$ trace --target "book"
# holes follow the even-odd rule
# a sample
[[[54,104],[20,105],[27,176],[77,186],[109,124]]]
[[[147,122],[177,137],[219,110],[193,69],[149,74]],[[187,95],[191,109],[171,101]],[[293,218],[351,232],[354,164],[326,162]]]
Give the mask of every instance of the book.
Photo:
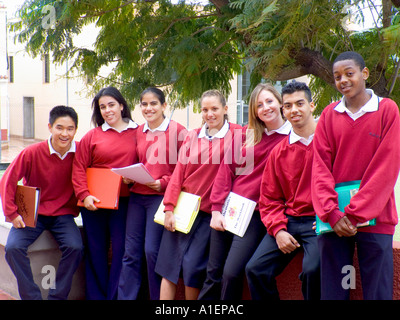
[[[338,195],[338,200],[339,210],[344,213],[344,208],[350,203],[350,199],[358,192],[361,181],[357,180],[355,181],[345,182],[336,184],[335,189]],[[333,230],[329,223],[322,222],[318,216],[316,216],[316,231],[317,235],[329,232],[333,232]],[[376,219],[372,219],[362,223],[358,223],[356,226],[357,228],[360,227],[372,226],[376,225]]]
[[[40,188],[36,187],[26,186],[22,185],[18,185],[15,196],[15,203],[18,207],[17,212],[22,217],[24,222],[26,226],[34,228],[36,227],[37,217],[40,200]]]
[[[256,206],[256,202],[251,200],[232,192],[231,191],[226,199],[222,209],[222,213],[225,218],[226,226],[225,230],[233,233],[241,237],[244,235],[250,222],[253,213]]]
[[[90,195],[94,196],[101,201],[95,204],[96,207],[106,209],[111,209],[115,210],[118,209],[120,192],[121,187],[122,177],[119,175],[111,171],[111,169],[105,168],[87,168],[86,172],[87,178],[88,188]],[[78,206],[84,207],[84,205],[82,201],[78,200]]]
[[[145,166],[141,163],[136,164],[125,167],[119,168],[112,168],[111,170],[121,176],[135,181],[136,182],[143,184],[154,182],[155,180],[151,175]]]
[[[177,204],[173,211],[175,218],[175,230],[187,234],[189,233],[200,209],[201,197],[193,194],[181,191],[178,199]],[[164,225],[165,214],[164,211],[165,208],[162,201],[154,217],[154,221],[159,224]]]

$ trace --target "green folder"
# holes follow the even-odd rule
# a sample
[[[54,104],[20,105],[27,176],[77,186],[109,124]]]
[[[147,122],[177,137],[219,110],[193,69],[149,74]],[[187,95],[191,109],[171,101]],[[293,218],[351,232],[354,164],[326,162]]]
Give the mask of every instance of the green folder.
[[[338,194],[338,203],[340,211],[344,212],[344,209],[350,202],[351,197],[358,191],[360,186],[361,180],[357,180],[355,181],[345,182],[337,184],[336,183],[335,190]],[[316,217],[316,231],[317,235],[324,234],[322,233],[332,232],[333,230],[329,223],[322,222],[317,215]],[[357,224],[357,227],[372,226],[376,225],[376,219],[373,219],[363,223]]]

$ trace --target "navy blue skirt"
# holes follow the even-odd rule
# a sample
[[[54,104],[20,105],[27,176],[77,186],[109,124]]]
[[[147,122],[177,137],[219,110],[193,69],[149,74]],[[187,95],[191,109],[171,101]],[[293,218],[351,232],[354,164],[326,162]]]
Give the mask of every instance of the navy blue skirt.
[[[192,227],[191,231],[187,234],[178,231],[172,232],[164,229],[156,265],[155,270],[159,275],[176,284],[181,276],[185,285],[186,286],[200,289],[203,285],[206,275],[206,271],[209,253],[210,227],[211,214],[199,210],[198,215]]]

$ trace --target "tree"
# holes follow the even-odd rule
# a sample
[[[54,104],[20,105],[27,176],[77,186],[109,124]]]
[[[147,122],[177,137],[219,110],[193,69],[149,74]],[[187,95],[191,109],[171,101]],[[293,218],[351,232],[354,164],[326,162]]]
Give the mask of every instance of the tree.
[[[51,52],[54,62],[61,63],[67,59],[74,61],[70,70],[93,80],[93,92],[106,85],[117,85],[131,102],[136,102],[141,91],[148,86],[163,87],[173,100],[179,97],[180,106],[184,106],[190,101],[197,101],[203,91],[212,88],[217,88],[228,94],[231,90],[229,82],[244,66],[250,70],[253,86],[263,78],[268,81],[286,80],[303,75],[310,75],[312,79],[311,85],[320,111],[337,93],[333,86],[332,61],[340,51],[355,50],[363,55],[371,71],[370,85],[380,96],[390,96],[398,102],[400,101],[398,77],[399,65],[399,12],[389,0],[383,0],[381,6],[377,6],[370,0],[313,0],[211,0],[207,6],[183,1],[174,4],[170,1],[136,0],[29,0],[19,11],[20,21],[11,25],[11,30],[16,32],[18,41],[26,43],[27,50],[34,56]],[[359,10],[364,4],[379,13],[375,28],[361,32],[350,32],[343,22],[351,11],[360,23],[364,18],[363,11]],[[100,30],[93,48],[80,48],[74,45],[74,35],[80,34],[87,24],[95,24]],[[50,8],[55,8],[55,27],[43,27],[43,20],[49,16]],[[100,68],[112,65],[112,72],[106,77],[99,76]]]

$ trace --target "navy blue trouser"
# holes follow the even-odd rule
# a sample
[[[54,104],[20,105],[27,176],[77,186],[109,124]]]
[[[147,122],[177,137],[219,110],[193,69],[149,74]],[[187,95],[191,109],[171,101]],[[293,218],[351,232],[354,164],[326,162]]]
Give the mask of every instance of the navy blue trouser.
[[[122,264],[122,260],[124,253],[126,221],[126,214],[128,205],[129,197],[120,197],[118,210],[100,209],[94,211],[90,211],[84,208],[81,209],[86,245],[86,258],[85,262],[86,274],[86,300],[117,300],[118,285]],[[111,264],[109,267],[109,255],[110,241],[111,243]]]
[[[125,253],[123,259],[118,291],[118,299],[125,300],[137,300],[143,278],[142,267],[145,261],[147,266],[147,275],[150,297],[153,300],[159,300],[160,293],[161,277],[154,271],[164,227],[154,222],[154,216],[163,198],[163,195],[144,195],[131,193],[128,210],[126,228]]]
[[[22,300],[42,300],[40,288],[34,281],[29,258],[27,254],[28,247],[37,239],[44,230],[49,230],[57,241],[62,254],[56,274],[55,284],[55,288],[49,288],[48,300],[66,300],[71,288],[73,276],[83,256],[83,246],[81,234],[76,224],[72,215],[65,215],[52,217],[39,215],[36,228],[27,227],[23,228],[11,228],[5,248],[5,257],[17,280],[19,293]]]
[[[281,273],[297,253],[299,248],[289,254],[284,254],[278,247],[276,240],[273,236],[266,234],[252,257],[246,267],[246,274],[252,298],[253,300],[275,299],[279,299],[279,293],[277,287],[275,278]],[[299,277],[302,282],[302,292],[305,300],[318,300],[320,297],[320,270],[319,255],[316,232],[312,229],[315,217],[296,217],[288,216],[287,231],[298,241],[304,252],[302,267],[302,271]]]
[[[340,237],[333,233],[328,233],[318,236],[318,242],[321,258],[321,299],[328,300],[348,300],[350,295],[350,287],[351,275],[349,270],[343,267],[352,266],[355,248],[356,244],[362,286],[363,296],[364,300],[391,300],[393,296],[393,252],[392,247],[393,235],[362,232],[358,232],[354,237]]]
[[[211,230],[210,245],[210,251],[207,269],[207,277],[199,296],[199,300],[241,300],[243,291],[244,274],[245,266],[252,256],[266,232],[265,226],[263,224],[260,217],[259,211],[255,211],[244,236],[240,237],[228,231],[221,231]]]

